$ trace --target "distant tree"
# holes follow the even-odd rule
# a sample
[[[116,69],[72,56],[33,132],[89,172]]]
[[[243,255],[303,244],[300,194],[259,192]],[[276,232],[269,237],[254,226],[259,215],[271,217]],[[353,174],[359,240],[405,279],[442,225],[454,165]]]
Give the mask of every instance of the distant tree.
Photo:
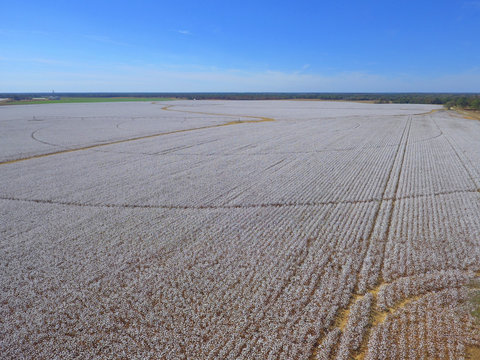
[[[473,99],[470,103],[470,107],[473,109],[478,110],[480,110],[480,98],[476,97],[478,98]]]
[[[451,109],[452,108],[456,105],[454,100],[451,100],[447,101],[444,105],[447,109]]]
[[[465,97],[461,97],[457,99],[456,104],[457,107],[464,108],[468,107],[468,105],[469,103],[467,98]]]

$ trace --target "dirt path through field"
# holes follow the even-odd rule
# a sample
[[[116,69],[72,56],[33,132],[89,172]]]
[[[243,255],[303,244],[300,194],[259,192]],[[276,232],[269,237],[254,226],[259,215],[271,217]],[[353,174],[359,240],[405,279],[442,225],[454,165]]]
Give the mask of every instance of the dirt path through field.
[[[107,146],[112,145],[135,141],[153,138],[161,136],[208,129],[225,126],[236,125],[244,123],[254,123],[270,121],[274,121],[273,118],[251,116],[249,115],[241,115],[223,114],[202,112],[188,111],[173,109],[171,108],[175,105],[163,106],[161,109],[167,111],[174,111],[184,113],[192,113],[213,116],[229,116],[248,119],[249,120],[243,120],[231,121],[220,124],[204,126],[158,133],[130,138],[111,141],[80,147],[68,149],[30,156],[28,157],[11,160],[0,162],[0,165],[10,164],[30,160],[56,155],[79,151],[94,149]]]

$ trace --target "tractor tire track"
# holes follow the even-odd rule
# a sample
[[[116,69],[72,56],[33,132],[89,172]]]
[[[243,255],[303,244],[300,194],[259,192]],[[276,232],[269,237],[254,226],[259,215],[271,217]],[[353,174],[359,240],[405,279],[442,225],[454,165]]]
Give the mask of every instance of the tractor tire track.
[[[182,129],[157,133],[129,138],[105,142],[79,147],[66,149],[43,154],[34,155],[27,157],[4,161],[0,162],[0,165],[4,165],[51,156],[80,151],[95,149],[106,146],[141,140],[174,134],[221,127],[246,123],[255,123],[275,120],[273,118],[250,116],[245,116],[226,114],[207,113],[177,110],[169,109],[174,105],[169,105],[161,108],[163,109],[161,110],[172,111],[194,113],[216,116],[231,116],[243,118],[247,118],[248,120],[231,121],[226,123],[203,126],[186,129]],[[54,146],[53,144],[47,144]],[[35,140],[37,139],[31,137]]]

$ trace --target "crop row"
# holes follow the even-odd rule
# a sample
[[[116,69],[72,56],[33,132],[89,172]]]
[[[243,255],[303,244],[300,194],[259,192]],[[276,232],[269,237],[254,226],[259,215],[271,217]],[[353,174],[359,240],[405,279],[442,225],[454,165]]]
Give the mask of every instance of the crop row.
[[[4,358],[105,357],[180,359],[347,359],[354,356],[370,358],[464,358],[468,346],[479,346],[478,327],[467,307],[472,290],[468,288],[480,269],[480,204],[476,180],[475,145],[467,131],[475,132],[477,127],[462,122],[463,127],[451,127],[451,118],[444,114],[397,116],[355,116],[355,108],[348,114],[326,117],[299,103],[277,105],[285,110],[267,109],[265,103],[251,103],[260,116],[279,116],[276,122],[238,124],[152,138],[0,166],[0,272],[0,335]],[[176,108],[190,111],[241,114],[249,113],[241,105],[200,103]],[[135,121],[123,124],[134,127]]]

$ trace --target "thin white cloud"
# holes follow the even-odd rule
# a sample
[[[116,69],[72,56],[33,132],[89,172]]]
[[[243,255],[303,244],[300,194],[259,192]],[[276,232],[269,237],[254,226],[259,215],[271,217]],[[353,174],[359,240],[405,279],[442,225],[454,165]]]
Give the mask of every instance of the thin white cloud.
[[[78,63],[49,58],[38,57],[24,58],[19,58],[1,57],[0,55],[0,61],[3,61],[15,63],[24,63],[39,64],[59,66],[64,66],[69,67],[78,66],[82,65],[82,63]]]
[[[304,64],[301,68],[301,69],[294,72],[294,74],[300,74],[305,71],[309,68],[310,68],[310,64]]]
[[[311,92],[480,92],[480,68],[457,74],[418,77],[411,75],[403,75],[387,76],[358,71],[346,72],[334,74],[320,74],[274,71],[249,71],[222,69],[174,68],[163,66],[130,66],[120,65],[101,69],[78,69],[74,68],[70,71],[52,70],[48,72],[25,72],[19,75],[0,70],[2,81],[0,92],[21,91],[40,91],[46,88],[53,88],[57,91],[103,91],[171,92]]]
[[[70,66],[74,65],[73,63],[59,60],[46,58],[33,58],[31,59],[24,59],[24,61],[37,63],[42,64],[51,65]]]
[[[188,30],[177,30],[177,32],[183,35],[191,35],[191,32]]]

